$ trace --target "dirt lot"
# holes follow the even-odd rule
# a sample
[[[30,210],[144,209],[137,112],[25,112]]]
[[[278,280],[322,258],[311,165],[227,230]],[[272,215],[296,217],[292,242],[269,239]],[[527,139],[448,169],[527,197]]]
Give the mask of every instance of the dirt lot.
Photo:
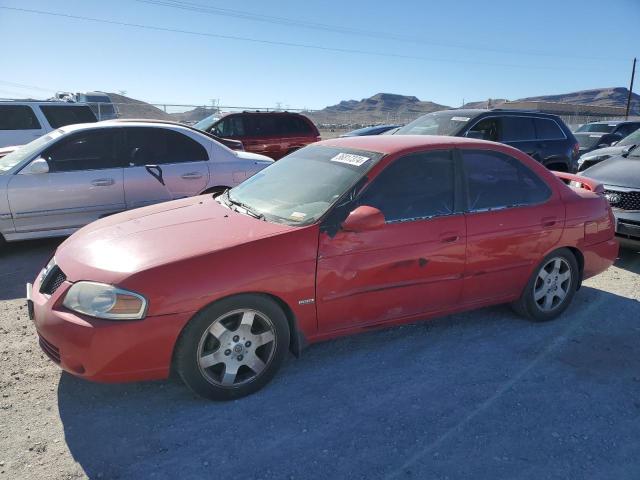
[[[254,396],[228,403],[211,403],[195,398],[176,381],[110,386],[88,383],[63,373],[40,352],[24,304],[24,283],[32,279],[55,247],[55,241],[25,243],[9,247],[0,258],[0,478],[37,479],[239,478],[245,479],[376,478],[607,479],[640,478],[640,254],[626,253],[609,272],[587,281],[562,319],[548,324],[531,324],[518,318],[507,307],[497,307],[418,324],[341,339],[309,348],[300,360],[290,359],[272,384]]]

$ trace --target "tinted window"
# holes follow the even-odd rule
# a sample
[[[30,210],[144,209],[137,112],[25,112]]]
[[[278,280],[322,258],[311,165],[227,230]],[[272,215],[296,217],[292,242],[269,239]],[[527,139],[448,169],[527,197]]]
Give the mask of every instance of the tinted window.
[[[311,126],[303,119],[297,116],[293,115],[281,115],[278,120],[279,129],[279,133],[283,135],[307,135],[312,133]]]
[[[468,137],[481,139],[491,141],[499,141],[500,135],[500,127],[498,119],[494,118],[488,118],[480,121],[473,126],[466,135]]]
[[[245,136],[245,129],[244,120],[242,116],[238,115],[234,115],[223,119],[219,122],[213,127],[212,133],[219,136],[224,137]]]
[[[411,220],[440,215],[447,215],[454,212],[454,165],[450,151],[433,152],[413,154],[400,158],[387,167],[373,182],[358,201],[358,205],[366,205],[376,207],[382,211],[387,222]]]
[[[530,141],[536,138],[534,127],[533,119],[528,117],[511,117],[507,116],[502,118],[502,130],[501,141],[505,142],[512,141]]]
[[[538,203],[545,201],[551,194],[549,187],[532,172],[515,159],[501,153],[488,151],[463,151],[462,154],[467,182],[468,198],[468,209],[472,211]]]
[[[537,138],[541,140],[552,140],[565,139],[566,137],[561,129],[555,121],[547,119],[536,118],[534,122],[536,128]]]
[[[59,128],[70,124],[87,123],[91,123],[96,122],[96,118],[90,108],[85,106],[62,106],[49,105],[40,107],[50,125],[54,128]]]
[[[250,125],[248,135],[255,136],[273,136],[278,134],[281,132],[282,128],[280,124],[280,117],[271,115],[253,115],[248,119]]]
[[[198,142],[181,133],[171,130],[160,128],[139,127],[139,128],[126,128],[126,161],[130,165],[162,164],[201,161],[209,160],[206,149]]]
[[[596,123],[591,123],[589,124],[585,124],[579,127],[576,131],[579,132],[594,132],[609,133],[613,132],[616,127],[616,124]]]
[[[640,124],[624,124],[617,129],[615,133],[619,134],[623,137],[625,137],[629,135],[638,129],[639,125]]]
[[[115,156],[115,139],[117,132],[111,129],[75,133],[55,144],[42,155],[49,161],[50,172],[63,172],[112,168],[121,166]]]
[[[21,130],[40,129],[41,127],[31,107],[24,105],[0,105],[0,130]]]

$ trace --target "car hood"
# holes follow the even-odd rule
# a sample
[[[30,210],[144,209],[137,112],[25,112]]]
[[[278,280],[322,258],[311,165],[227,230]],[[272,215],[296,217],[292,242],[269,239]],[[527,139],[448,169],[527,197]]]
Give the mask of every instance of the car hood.
[[[70,281],[93,280],[108,283],[117,283],[131,275],[154,267],[227,249],[259,239],[284,233],[296,227],[262,221],[231,210],[221,205],[208,194],[155,205],[117,214],[97,221],[81,229],[66,240],[56,251],[56,261]]]
[[[584,155],[590,157],[603,156],[607,155],[608,157],[619,155],[631,146],[629,145],[619,146],[615,146],[607,147],[593,150]]]
[[[581,172],[581,175],[592,178],[600,183],[607,185],[635,188],[640,188],[640,157],[628,156],[630,157],[615,156],[597,164]]]

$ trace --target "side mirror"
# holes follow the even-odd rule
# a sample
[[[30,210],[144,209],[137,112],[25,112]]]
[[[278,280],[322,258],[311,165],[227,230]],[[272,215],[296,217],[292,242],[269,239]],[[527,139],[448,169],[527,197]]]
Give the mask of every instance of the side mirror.
[[[615,146],[618,142],[619,141],[613,141],[611,144],[611,146]]]
[[[361,232],[379,229],[385,224],[385,219],[383,214],[379,209],[369,206],[360,206],[351,212],[342,225],[342,230],[349,232]]]
[[[26,174],[40,174],[49,173],[50,169],[47,160],[41,157],[35,159],[19,173]]]

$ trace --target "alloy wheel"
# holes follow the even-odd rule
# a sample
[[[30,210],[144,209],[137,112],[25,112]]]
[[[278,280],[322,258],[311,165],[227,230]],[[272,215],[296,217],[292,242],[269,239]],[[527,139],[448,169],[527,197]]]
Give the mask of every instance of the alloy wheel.
[[[554,257],[544,264],[539,272],[535,282],[533,294],[535,303],[540,310],[544,312],[550,312],[558,308],[564,301],[570,291],[572,279],[571,267],[567,260],[561,257]]]
[[[198,346],[197,357],[199,369],[205,378],[214,385],[226,387],[237,387],[252,381],[259,376],[271,361],[276,350],[276,339],[274,325],[268,316],[256,310],[246,309],[241,309],[229,312],[216,319],[202,336]]]

